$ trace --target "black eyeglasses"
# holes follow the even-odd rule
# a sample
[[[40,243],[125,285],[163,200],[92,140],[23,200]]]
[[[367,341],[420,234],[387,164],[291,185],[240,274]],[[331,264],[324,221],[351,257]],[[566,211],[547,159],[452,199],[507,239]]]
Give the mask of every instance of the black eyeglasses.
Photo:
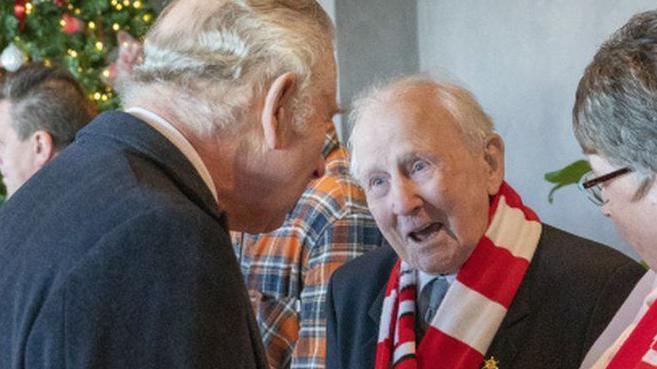
[[[590,171],[583,175],[578,182],[579,189],[584,192],[591,201],[598,206],[602,206],[605,202],[602,197],[602,188],[600,184],[627,173],[631,172],[633,168],[625,167],[598,177],[593,177],[593,172]]]

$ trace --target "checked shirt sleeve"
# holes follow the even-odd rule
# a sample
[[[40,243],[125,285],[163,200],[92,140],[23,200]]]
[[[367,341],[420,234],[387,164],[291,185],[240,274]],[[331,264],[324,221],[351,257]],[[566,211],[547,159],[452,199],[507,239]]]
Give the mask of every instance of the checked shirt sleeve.
[[[358,256],[378,246],[381,241],[380,234],[371,216],[366,212],[350,212],[346,217],[337,220],[325,228],[312,249],[303,260],[303,288],[300,295],[301,308],[299,315],[299,337],[294,348],[291,365],[291,369],[320,369],[325,367],[326,326],[325,306],[328,283],[331,275],[340,266]]]
[[[347,152],[338,142],[334,132],[330,132],[324,155],[328,161],[325,176],[310,184],[286,220],[282,227],[270,233],[257,235],[233,234],[234,246],[259,326],[271,369],[321,369],[325,367],[326,320],[324,307],[329,279],[334,270],[354,258],[380,245],[382,238],[367,208],[364,193],[349,174]]]

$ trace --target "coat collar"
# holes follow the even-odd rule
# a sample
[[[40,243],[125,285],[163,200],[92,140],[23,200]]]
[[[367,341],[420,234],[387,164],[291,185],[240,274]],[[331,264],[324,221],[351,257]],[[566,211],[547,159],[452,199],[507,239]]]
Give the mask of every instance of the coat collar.
[[[194,167],[182,153],[168,140],[153,128],[141,120],[129,114],[118,111],[102,113],[78,133],[76,139],[83,143],[88,137],[97,136],[103,136],[121,144],[132,150],[146,157],[161,169],[167,176],[173,180],[183,193],[194,203],[219,222],[227,231],[227,220],[225,214],[219,210],[211,192]]]
[[[368,315],[373,320],[376,325],[377,335],[378,333],[379,323],[381,315],[384,298],[390,273],[398,258],[397,254],[384,237],[382,239],[380,249],[376,252],[382,252],[381,257],[382,262],[381,267],[383,272],[379,281],[380,285],[380,289],[378,294],[368,309]]]

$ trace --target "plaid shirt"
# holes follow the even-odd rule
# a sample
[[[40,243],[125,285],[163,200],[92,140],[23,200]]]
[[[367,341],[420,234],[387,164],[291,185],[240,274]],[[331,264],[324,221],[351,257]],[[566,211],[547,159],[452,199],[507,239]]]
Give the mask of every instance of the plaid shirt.
[[[271,368],[324,368],[326,337],[325,299],[329,278],[336,269],[348,261],[378,246],[382,239],[374,221],[368,210],[363,192],[349,174],[347,152],[338,142],[335,130],[330,130],[322,153],[327,160],[326,175],[315,181],[311,182],[281,228],[267,234],[255,235],[232,233],[233,243],[245,280],[261,332]]]

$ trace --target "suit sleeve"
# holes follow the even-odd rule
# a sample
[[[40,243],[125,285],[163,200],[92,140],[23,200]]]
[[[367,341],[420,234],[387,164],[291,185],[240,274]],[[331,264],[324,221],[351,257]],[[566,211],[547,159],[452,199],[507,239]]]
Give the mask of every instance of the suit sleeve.
[[[81,263],[74,268],[57,295],[49,300],[37,326],[34,339],[44,344],[62,344],[65,355],[65,367],[74,369],[91,368],[97,369],[140,368],[262,368],[258,363],[264,363],[262,352],[240,276],[227,236],[223,231],[217,232],[215,223],[204,218],[203,214],[178,214],[169,212],[165,214],[148,214],[126,222],[103,237]],[[49,327],[58,327],[59,337],[51,337]],[[34,360],[46,359],[35,355]]]

